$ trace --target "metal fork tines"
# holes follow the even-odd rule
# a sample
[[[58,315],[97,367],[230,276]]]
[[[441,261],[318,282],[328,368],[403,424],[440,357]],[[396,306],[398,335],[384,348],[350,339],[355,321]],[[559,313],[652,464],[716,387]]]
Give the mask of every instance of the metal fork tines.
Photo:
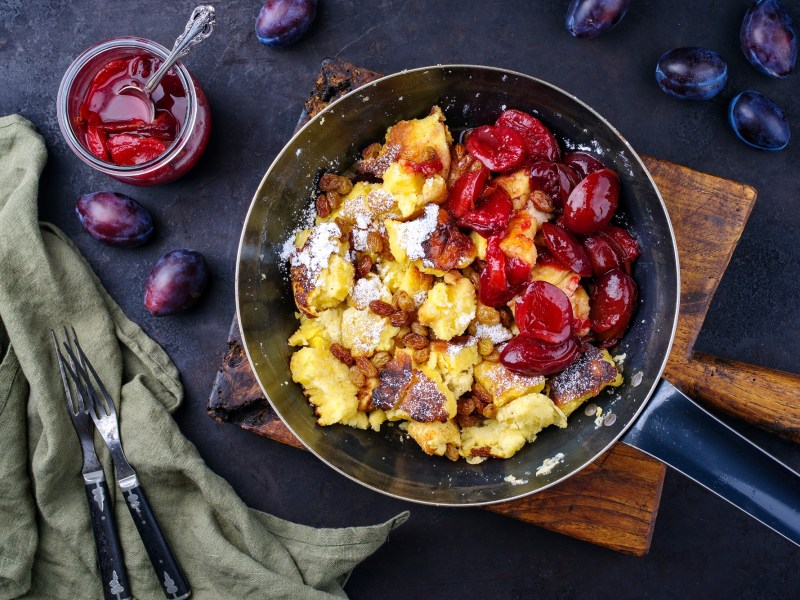
[[[107,446],[112,457],[118,486],[123,490],[129,489],[139,485],[137,476],[124,454],[119,434],[119,429],[116,409],[114,403],[93,367],[86,357],[73,330],[73,338],[71,342],[67,335],[63,346],[70,358],[74,371],[69,370],[69,374],[73,379],[79,394],[84,399],[85,408]],[[92,375],[102,397],[98,394],[88,373]]]
[[[56,350],[56,356],[67,402],[69,414],[80,441],[83,458],[82,471],[97,555],[98,564],[102,580],[103,593],[106,600],[130,600],[130,587],[123,559],[122,551],[104,472],[97,457],[93,440],[93,426],[84,401],[85,395],[80,389],[74,376],[75,364],[70,364],[60,351],[55,332],[51,331],[52,340]],[[69,380],[75,382],[75,393],[73,394]]]
[[[67,334],[62,345],[70,359],[70,364],[64,364],[66,372],[73,381],[87,411],[109,450],[113,461],[118,486],[122,492],[129,510],[166,597],[172,600],[180,600],[189,596],[191,591],[151,508],[137,475],[125,456],[120,437],[117,411],[113,400],[79,343],[77,336],[73,329],[71,338]]]

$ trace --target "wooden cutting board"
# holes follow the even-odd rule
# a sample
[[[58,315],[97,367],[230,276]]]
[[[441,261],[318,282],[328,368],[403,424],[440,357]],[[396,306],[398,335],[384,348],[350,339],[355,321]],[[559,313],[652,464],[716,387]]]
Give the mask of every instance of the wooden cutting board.
[[[677,334],[664,376],[676,386],[711,408],[737,416],[800,442],[800,409],[796,392],[800,389],[800,376],[695,353],[692,349],[714,294],[756,200],[756,190],[743,184],[708,175],[650,157],[643,158],[666,202],[675,231],[681,263],[681,304]],[[486,507],[492,511],[625,553],[641,556],[649,551],[666,470],[664,464],[627,445],[618,444],[591,465],[561,484],[520,500]],[[251,370],[244,351],[235,317],[228,340],[228,349],[209,398],[208,411],[213,418],[302,449],[302,444],[292,435],[269,406]],[[324,63],[300,121],[299,126],[341,95],[374,79],[380,75],[339,60],[327,59]]]

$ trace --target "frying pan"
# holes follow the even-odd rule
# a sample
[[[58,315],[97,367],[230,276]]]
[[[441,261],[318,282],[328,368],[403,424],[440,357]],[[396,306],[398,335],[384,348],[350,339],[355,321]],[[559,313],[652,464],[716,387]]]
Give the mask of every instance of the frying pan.
[[[337,471],[374,490],[406,500],[437,505],[472,506],[512,500],[548,488],[586,467],[620,439],[673,466],[794,542],[800,544],[800,477],[695,404],[661,377],[675,333],[679,303],[679,271],[676,244],[664,203],[653,181],[637,154],[606,120],[575,97],[547,83],[516,72],[480,66],[442,65],[389,75],[349,93],[318,114],[294,135],[271,165],[254,195],[242,232],[236,274],[237,313],[245,350],[266,398],[293,434],[312,452]],[[320,427],[299,386],[290,379],[288,338],[298,326],[291,288],[280,254],[289,234],[305,221],[318,170],[344,171],[353,164],[364,146],[383,139],[387,127],[400,120],[425,116],[434,104],[442,108],[452,131],[493,123],[504,108],[516,108],[537,115],[555,134],[565,148],[592,151],[620,174],[622,211],[642,250],[632,273],[639,287],[639,304],[629,329],[613,354],[624,355],[625,384],[593,400],[617,419],[600,426],[580,409],[571,415],[567,429],[548,428],[509,460],[489,460],[477,466],[427,456],[396,427],[386,427],[379,433],[342,426]],[[538,468],[554,457],[559,459],[551,470]]]

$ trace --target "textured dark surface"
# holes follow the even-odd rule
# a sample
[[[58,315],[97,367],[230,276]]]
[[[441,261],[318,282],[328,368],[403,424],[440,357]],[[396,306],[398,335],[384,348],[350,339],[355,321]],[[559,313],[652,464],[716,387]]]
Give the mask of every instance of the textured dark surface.
[[[800,117],[797,73],[780,82],[763,76],[748,64],[738,48],[738,30],[748,1],[636,1],[618,28],[595,40],[574,40],[563,29],[566,2],[321,1],[317,21],[300,44],[278,51],[258,44],[253,29],[259,1],[218,2],[218,30],[185,61],[209,95],[214,121],[210,147],[193,172],[177,184],[151,189],[130,188],[94,173],[69,152],[58,131],[54,107],[58,81],[72,58],[95,41],[119,35],[140,35],[170,45],[194,5],[186,2],[71,2],[0,0],[0,114],[19,112],[36,123],[51,153],[42,181],[41,216],[58,224],[74,239],[125,311],[167,349],[183,374],[187,398],[175,417],[211,467],[228,480],[250,506],[313,525],[342,526],[380,521],[407,507],[413,516],[376,555],[355,571],[347,588],[353,598],[458,597],[462,598],[599,597],[796,597],[800,592],[800,550],[676,473],[669,472],[650,555],[640,559],[623,556],[480,510],[446,510],[408,505],[376,495],[330,471],[313,456],[208,419],[204,403],[223,352],[233,309],[233,277],[240,228],[251,196],[266,169],[292,131],[323,56],[337,56],[383,73],[429,64],[457,62],[494,65],[522,71],[554,83],[583,99],[610,120],[638,151],[755,186],[760,197],[711,310],[697,349],[799,373],[800,309],[798,290],[800,181],[796,173],[800,144],[795,138],[782,153],[759,152],[740,143],[727,125],[726,104],[739,90],[756,89],[777,101],[794,125]],[[143,283],[149,268],[162,253],[178,247],[190,247],[205,253],[215,277],[203,302],[187,315],[158,319],[149,315],[142,305]],[[73,210],[78,195],[103,188],[130,194],[149,208],[156,219],[156,237],[143,248],[128,250],[103,247],[82,231]],[[729,63],[729,84],[709,103],[682,103],[659,92],[654,80],[655,61],[668,48],[701,44],[719,52]],[[737,427],[797,469],[800,465],[798,448],[752,428]],[[797,22],[800,5],[786,1]]]

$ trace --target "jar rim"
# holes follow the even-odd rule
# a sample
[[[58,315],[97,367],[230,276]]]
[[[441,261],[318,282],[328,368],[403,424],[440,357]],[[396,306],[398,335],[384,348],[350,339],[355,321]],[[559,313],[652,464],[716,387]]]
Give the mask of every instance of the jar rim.
[[[184,65],[178,60],[173,67],[177,73],[186,94],[187,102],[187,113],[183,125],[176,138],[166,151],[151,161],[137,165],[119,165],[99,159],[82,144],[76,134],[69,117],[69,102],[74,81],[91,60],[107,52],[126,48],[144,50],[163,60],[167,58],[169,50],[156,42],[143,38],[127,36],[110,39],[91,46],[78,55],[68,67],[60,83],[56,101],[57,117],[62,134],[70,147],[82,160],[101,172],[112,176],[121,175],[128,177],[147,175],[173,160],[184,148],[190,139],[197,116],[197,97],[191,75]]]

